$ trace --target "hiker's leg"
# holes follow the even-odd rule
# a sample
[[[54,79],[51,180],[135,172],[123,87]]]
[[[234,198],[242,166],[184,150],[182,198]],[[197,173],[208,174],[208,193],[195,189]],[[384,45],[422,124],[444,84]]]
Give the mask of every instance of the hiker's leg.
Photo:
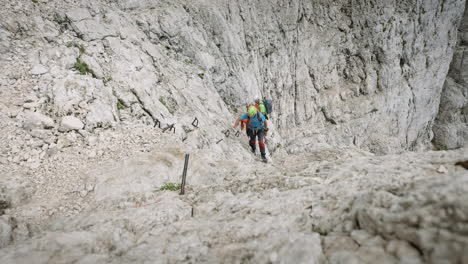
[[[255,153],[256,147],[256,142],[255,138],[256,139],[254,131],[250,129],[247,129],[247,133],[250,139],[249,142],[249,144],[253,153]]]
[[[258,130],[257,134],[259,143],[260,152],[263,158],[264,155],[265,157],[265,150],[264,137],[264,133],[263,129],[259,129],[261,130]]]

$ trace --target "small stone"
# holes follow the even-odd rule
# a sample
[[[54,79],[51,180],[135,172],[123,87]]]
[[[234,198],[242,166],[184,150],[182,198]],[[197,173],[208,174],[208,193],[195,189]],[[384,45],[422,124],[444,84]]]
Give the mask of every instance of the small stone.
[[[25,114],[25,118],[23,124],[23,128],[27,130],[31,130],[35,128],[50,128],[54,126],[54,121],[49,117],[38,112],[28,112]]]
[[[85,197],[87,195],[87,191],[85,190],[81,191],[80,190],[80,195],[81,197]]]
[[[28,144],[29,144],[30,147],[35,148],[39,148],[43,146],[44,145],[44,141],[40,140],[30,140]]]
[[[96,153],[95,151],[90,151],[88,155],[88,157],[93,158],[95,158],[97,154]]]
[[[33,67],[30,72],[33,75],[41,75],[46,73],[50,70],[45,66],[40,64],[38,64],[34,66]]]
[[[448,171],[446,167],[442,165],[440,165],[440,166],[437,170],[437,172],[445,174],[449,172]]]
[[[10,118],[14,118],[19,114],[20,110],[19,108],[15,109],[11,109],[8,111],[8,115]]]
[[[93,191],[94,189],[94,184],[92,183],[88,183],[85,185],[85,189],[89,192]]]
[[[99,139],[95,136],[89,136],[87,139],[88,145],[92,146],[96,144],[98,140]]]
[[[40,167],[40,162],[36,161],[33,161],[33,162],[29,164],[29,168],[34,169],[36,169]],[[29,163],[29,160],[28,161]]]
[[[28,109],[32,109],[37,108],[41,105],[39,103],[35,102],[30,102],[32,103],[27,103],[23,104],[23,108]]]
[[[58,138],[57,143],[57,147],[60,149],[72,146],[72,142],[69,138],[61,136],[61,137]]]
[[[364,230],[355,230],[351,232],[351,236],[358,244],[362,245],[366,243],[366,241],[370,239],[371,237],[371,235]]]
[[[59,130],[63,132],[67,132],[71,130],[79,130],[83,128],[84,126],[84,125],[81,121],[81,120],[73,116],[64,116],[62,119],[61,124]]]

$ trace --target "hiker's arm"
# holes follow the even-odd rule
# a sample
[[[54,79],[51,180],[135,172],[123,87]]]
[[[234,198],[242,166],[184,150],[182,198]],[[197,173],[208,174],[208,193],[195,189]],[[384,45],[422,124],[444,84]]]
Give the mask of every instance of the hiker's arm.
[[[237,128],[238,124],[239,126],[240,120],[240,115],[236,120],[234,125],[233,126],[234,129]]]
[[[268,131],[268,124],[266,119],[264,122],[264,130]]]

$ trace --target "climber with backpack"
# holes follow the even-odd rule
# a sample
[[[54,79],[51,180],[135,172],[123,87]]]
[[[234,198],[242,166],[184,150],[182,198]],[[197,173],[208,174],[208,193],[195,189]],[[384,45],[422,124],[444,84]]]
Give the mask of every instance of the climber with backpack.
[[[262,100],[258,98],[254,100],[257,107],[260,111],[265,117],[268,121],[269,120],[269,116],[268,116],[272,111],[272,104],[271,100]]]
[[[252,153],[256,153],[256,138],[258,138],[259,145],[261,156],[263,162],[267,162],[265,150],[264,136],[268,129],[268,125],[265,117],[259,110],[256,106],[252,105],[248,107],[247,113],[243,114],[239,117],[238,117],[233,126],[234,130],[238,126],[240,122],[246,122],[247,135],[248,135],[250,139],[249,144],[251,148]]]

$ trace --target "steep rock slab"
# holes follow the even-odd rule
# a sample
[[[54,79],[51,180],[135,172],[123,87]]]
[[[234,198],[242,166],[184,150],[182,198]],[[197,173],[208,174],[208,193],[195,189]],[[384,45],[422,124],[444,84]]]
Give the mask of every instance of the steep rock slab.
[[[289,138],[324,136],[325,141],[334,145],[353,144],[379,153],[426,147],[432,138],[431,127],[438,109],[440,94],[456,40],[456,30],[462,14],[464,1],[333,1],[321,1],[310,3],[300,0],[285,3],[281,1],[237,2],[223,0],[186,3],[175,1],[141,1],[119,0],[114,3],[82,1],[79,6],[73,2],[52,3],[36,6],[47,15],[56,17],[54,27],[64,31],[58,41],[47,44],[52,50],[41,51],[31,66],[45,60],[51,72],[38,76],[39,81],[59,111],[71,111],[83,118],[90,110],[86,104],[99,97],[98,105],[90,107],[93,113],[87,118],[95,126],[110,126],[114,120],[139,120],[152,125],[159,121],[166,125],[173,124],[189,115],[205,116],[216,121],[206,128],[207,138],[216,135],[210,131],[224,129],[232,117],[228,110],[250,103],[255,96],[265,96],[273,99],[275,112],[272,119],[282,136]],[[31,30],[49,23],[50,19],[39,19],[22,31],[17,26],[28,20],[19,16],[5,21],[4,29],[18,37],[24,32],[31,36],[35,34],[46,39],[45,32]],[[69,70],[77,58],[82,58],[94,73],[83,77]],[[63,43],[69,43],[70,38],[85,45],[85,49],[73,58]],[[86,81],[88,86],[100,89],[85,89],[59,81],[75,79],[79,82],[95,76],[99,81]],[[116,110],[117,98],[125,108]],[[106,115],[98,116],[97,111],[105,111]],[[66,57],[51,56],[62,52]],[[71,46],[68,50],[79,50]]]
[[[452,149],[461,147],[468,144],[468,63],[465,58],[468,46],[468,13],[465,7],[465,13],[458,32],[458,43],[453,58],[448,76],[445,82],[440,101],[439,111],[433,128],[434,134],[434,142],[436,147]]]
[[[296,136],[301,135],[300,127],[309,133],[314,130],[328,135],[328,142],[354,144],[379,152],[386,152],[404,148],[412,149],[427,145],[432,136],[430,129],[437,112],[437,104],[456,40],[456,29],[462,14],[463,1],[453,1],[446,3],[442,1],[422,2],[373,1],[355,2],[344,1],[307,3],[303,1],[281,2],[246,2],[219,1],[209,4],[183,5],[184,9],[190,16],[187,27],[196,27],[206,41],[206,48],[190,40],[185,31],[174,29],[181,17],[162,14],[161,22],[169,20],[174,23],[160,23],[159,27],[154,27],[156,35],[163,39],[167,39],[173,48],[194,59],[196,63],[205,67],[217,90],[225,100],[236,104],[249,102],[254,96],[263,95],[274,99],[276,112],[275,121],[283,135]],[[214,59],[215,66],[209,66],[200,51],[203,47]]]

